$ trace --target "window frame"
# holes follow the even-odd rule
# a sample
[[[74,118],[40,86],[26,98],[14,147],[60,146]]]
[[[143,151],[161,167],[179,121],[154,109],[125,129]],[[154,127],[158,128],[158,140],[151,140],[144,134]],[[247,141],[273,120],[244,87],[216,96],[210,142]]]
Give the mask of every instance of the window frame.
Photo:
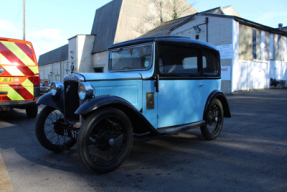
[[[201,62],[202,72],[202,76],[207,77],[220,77],[221,79],[221,70],[220,59],[220,55],[213,50],[211,49],[202,48],[204,49],[201,49]],[[216,60],[216,66],[218,69],[218,73],[208,73],[204,72],[203,67],[203,58],[204,54],[203,56],[204,51],[209,52],[213,54],[214,54],[214,56]]]
[[[125,46],[108,50],[108,68],[109,72],[113,73],[114,72],[129,72],[133,71],[131,72],[138,71],[147,71],[151,69],[153,67],[154,63],[153,60],[154,62],[154,46],[153,42],[147,42],[149,43],[138,44],[127,46]],[[112,66],[110,55],[111,55],[113,51],[115,51],[119,49],[128,49],[140,47],[144,47],[145,46],[151,46],[152,50],[151,48],[151,64],[148,68],[140,69],[135,69],[119,70],[114,70],[110,69],[112,68],[111,64]]]
[[[157,43],[156,48],[156,64],[158,72],[158,74],[162,77],[174,77],[191,78],[197,78],[201,77],[200,54],[200,50],[195,47],[197,46],[184,45],[175,43],[165,42],[159,42],[161,43]],[[160,71],[159,60],[159,50],[161,46],[166,46],[164,45],[175,47],[180,47],[187,48],[191,49],[196,50],[197,54],[197,60],[198,72],[196,73],[163,73]]]
[[[221,66],[220,61],[221,63],[219,52],[207,47],[199,45],[193,44],[182,44],[166,42],[157,42],[155,50],[156,50],[155,59],[155,65],[157,72],[159,76],[165,79],[167,78],[170,79],[179,79],[177,78],[186,79],[221,79]],[[175,47],[184,47],[197,50],[197,57],[198,73],[163,73],[160,71],[159,60],[159,50],[161,45],[167,45]],[[213,53],[215,57],[216,61],[216,66],[218,69],[218,73],[204,73],[203,70],[203,52],[206,51]]]

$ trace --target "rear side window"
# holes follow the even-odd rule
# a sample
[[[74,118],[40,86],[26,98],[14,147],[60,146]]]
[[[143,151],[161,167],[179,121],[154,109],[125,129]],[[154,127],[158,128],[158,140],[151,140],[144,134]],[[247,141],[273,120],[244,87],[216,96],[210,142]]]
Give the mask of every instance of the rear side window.
[[[202,59],[203,75],[206,75],[215,76],[219,75],[220,70],[219,69],[219,59],[217,55],[213,52],[207,50],[203,50],[202,53]]]
[[[187,74],[196,76],[199,75],[198,58],[198,52],[196,49],[188,47],[184,47],[167,45],[159,45],[159,69],[161,74],[170,74],[168,75],[177,74]]]

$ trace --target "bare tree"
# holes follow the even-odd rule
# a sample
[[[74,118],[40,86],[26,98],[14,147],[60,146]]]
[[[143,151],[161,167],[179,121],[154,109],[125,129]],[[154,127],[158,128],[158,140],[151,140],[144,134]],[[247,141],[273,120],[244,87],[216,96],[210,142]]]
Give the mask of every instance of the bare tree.
[[[141,34],[143,34],[152,29],[155,28],[168,21],[180,18],[181,17],[195,13],[196,11],[190,4],[185,1],[187,0],[149,0],[150,4],[147,11],[143,16],[143,20],[135,27],[133,27],[134,30]]]

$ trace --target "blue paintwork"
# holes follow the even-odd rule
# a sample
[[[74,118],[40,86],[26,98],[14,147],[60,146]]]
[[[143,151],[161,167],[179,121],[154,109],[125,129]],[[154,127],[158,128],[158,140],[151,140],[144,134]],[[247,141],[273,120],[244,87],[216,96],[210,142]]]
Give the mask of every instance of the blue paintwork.
[[[88,82],[93,86],[94,90],[94,94],[95,96],[106,95],[112,95],[120,97],[126,100],[136,107],[139,111],[140,109],[141,111],[143,102],[142,99],[142,81],[141,79],[139,80],[117,80],[93,81]]]
[[[205,104],[207,99],[209,95],[213,90],[220,89],[220,79],[216,80],[159,80],[158,107],[158,112],[159,116],[158,121],[158,128],[184,124],[198,121],[203,120],[203,116]],[[204,83],[201,87],[200,85]]]
[[[135,71],[137,72],[133,72],[109,73],[81,73],[85,78],[86,81],[92,81],[105,80],[109,80],[126,79],[140,79],[142,78],[139,71]]]
[[[86,81],[90,82],[94,89],[94,96],[107,95],[112,95],[120,97],[126,100],[134,106],[138,111],[142,110],[142,114],[150,123],[155,129],[160,128],[186,124],[203,120],[203,116],[206,102],[211,92],[215,90],[220,90],[221,79],[189,79],[167,80],[159,79],[159,92],[156,92],[155,84],[155,80],[150,78],[154,75],[155,67],[155,43],[153,46],[153,64],[150,69],[146,70],[116,72],[100,73],[83,73]],[[180,39],[173,37],[172,42],[183,43],[188,42],[191,44],[199,44],[203,47],[215,49],[215,47],[207,43],[184,39]],[[146,109],[146,93],[153,92],[154,94],[154,109]],[[159,38],[158,41],[170,41],[170,38]],[[131,44],[136,42],[127,42]]]
[[[158,107],[157,98],[157,93],[155,89],[155,81],[153,80],[145,80],[147,81],[143,81],[143,90],[142,94],[143,100],[143,115],[150,123],[155,128],[157,128],[157,105]],[[154,109],[147,109],[146,106],[147,106],[146,99],[146,93],[148,93],[149,92],[153,92],[154,94]]]

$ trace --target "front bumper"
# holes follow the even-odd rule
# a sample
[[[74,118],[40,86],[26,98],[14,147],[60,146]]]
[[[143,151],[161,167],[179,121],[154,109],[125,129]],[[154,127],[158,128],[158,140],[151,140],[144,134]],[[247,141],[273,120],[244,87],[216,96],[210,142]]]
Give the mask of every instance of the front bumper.
[[[37,105],[36,102],[36,100],[31,100],[27,101],[10,101],[0,102],[0,106],[5,106],[13,108],[16,108],[25,109],[31,106]]]

